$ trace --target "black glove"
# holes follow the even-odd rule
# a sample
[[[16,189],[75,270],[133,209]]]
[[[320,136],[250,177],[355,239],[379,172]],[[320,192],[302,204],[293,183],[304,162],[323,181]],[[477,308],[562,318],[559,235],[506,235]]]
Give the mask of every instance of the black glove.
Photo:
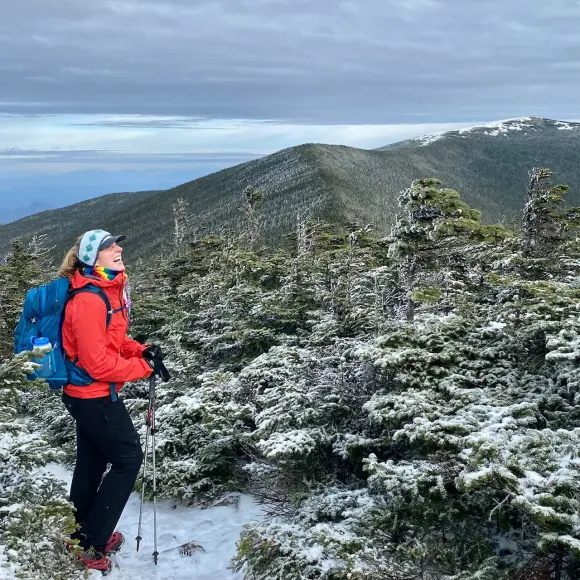
[[[153,370],[154,374],[158,376],[166,383],[170,378],[170,374],[161,360],[156,358],[152,360],[147,360],[148,364],[150,365]]]
[[[154,344],[149,346],[143,350],[142,356],[149,364],[153,368],[154,374],[160,377],[165,383],[170,379],[170,375],[162,361],[165,357],[159,345]]]
[[[153,344],[148,346],[143,350],[142,355],[144,359],[151,361],[155,359],[164,360],[165,356],[161,348],[158,344]]]

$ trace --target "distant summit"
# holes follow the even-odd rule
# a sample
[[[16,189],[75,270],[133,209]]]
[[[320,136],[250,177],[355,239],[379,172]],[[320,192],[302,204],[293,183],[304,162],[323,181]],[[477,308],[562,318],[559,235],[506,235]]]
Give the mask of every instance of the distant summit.
[[[445,138],[455,138],[459,137],[466,138],[471,134],[476,135],[500,136],[509,137],[511,132],[518,131],[526,135],[531,132],[551,130],[560,131],[580,131],[580,123],[553,120],[540,117],[530,116],[532,117],[521,117],[509,119],[463,128],[458,130],[437,132],[421,136],[379,148],[379,150],[387,150],[395,147],[406,146],[426,146]]]
[[[191,225],[200,235],[225,228],[239,230],[243,221],[239,211],[245,186],[251,185],[262,190],[266,196],[260,211],[262,238],[265,244],[279,244],[288,232],[295,231],[298,216],[372,225],[377,231],[387,233],[393,223],[399,192],[417,178],[438,177],[447,186],[457,189],[468,204],[481,210],[483,221],[504,222],[519,220],[524,203],[529,170],[534,166],[549,167],[555,172],[555,181],[571,185],[567,198],[570,204],[580,205],[580,124],[534,117],[524,117],[419,137],[373,150],[317,144],[305,144],[223,170],[168,190],[125,194],[112,194],[56,210],[47,211],[0,227],[0,253],[7,251],[11,239],[18,236],[28,240],[34,233],[47,233],[58,258],[82,231],[96,227],[127,234],[126,255],[132,259],[139,257],[150,259],[171,244],[173,233],[172,204],[180,197],[188,201],[192,215]]]

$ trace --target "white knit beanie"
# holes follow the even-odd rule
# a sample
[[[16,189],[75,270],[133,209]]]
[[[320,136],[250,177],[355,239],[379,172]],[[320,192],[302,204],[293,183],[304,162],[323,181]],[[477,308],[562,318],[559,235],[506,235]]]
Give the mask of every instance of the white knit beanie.
[[[98,252],[103,249],[109,247],[114,243],[124,240],[126,237],[123,235],[114,236],[108,232],[101,229],[86,231],[80,241],[77,256],[80,261],[87,266],[94,267],[97,260]]]

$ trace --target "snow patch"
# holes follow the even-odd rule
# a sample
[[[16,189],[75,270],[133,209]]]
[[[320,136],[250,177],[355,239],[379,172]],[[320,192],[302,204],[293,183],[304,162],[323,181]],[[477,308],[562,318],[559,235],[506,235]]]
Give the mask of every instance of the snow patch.
[[[430,134],[424,135],[417,138],[415,140],[421,141],[421,146],[425,146],[438,140],[444,137],[450,131],[441,131]]]
[[[506,325],[506,323],[495,321],[491,321],[487,326],[483,328],[483,330],[490,331],[502,330]]]
[[[12,513],[16,512],[22,508],[24,504],[16,503],[18,504],[13,504],[8,506],[4,506],[0,508],[0,512],[3,514],[8,513]]]
[[[464,128],[458,131],[459,134],[464,134],[476,130],[484,128],[490,129],[490,131],[484,131],[484,134],[494,136],[502,134],[506,134],[510,131],[520,131],[534,126],[529,123],[534,118],[530,117],[520,117],[517,118],[501,120],[496,122],[481,124],[476,126]]]
[[[124,534],[126,541],[121,551],[111,558],[114,570],[106,577],[112,580],[217,580],[241,580],[244,575],[227,569],[236,552],[236,544],[244,525],[265,518],[261,506],[255,502],[252,496],[245,494],[234,494],[240,499],[230,505],[214,506],[207,509],[180,505],[175,506],[170,500],[157,501],[157,522],[159,559],[156,567],[153,561],[153,504],[144,502],[140,549],[137,553],[135,539],[138,530],[140,495],[134,492],[130,497],[116,529]],[[50,473],[70,486],[72,475],[70,470],[56,463],[51,463],[40,469],[40,473]],[[180,554],[179,547],[190,542],[200,544],[205,551],[194,551],[191,556]],[[94,571],[89,577],[93,580],[102,580],[102,573]]]
[[[458,134],[463,135],[474,130],[489,129],[488,131],[484,131],[484,134],[495,136],[502,134],[506,134],[510,131],[521,131],[528,128],[533,128],[533,125],[529,122],[533,120],[533,117],[519,117],[517,118],[507,119],[488,123],[484,123],[474,126],[462,128],[457,131]],[[450,134],[454,133],[454,131],[442,131],[434,133],[420,136],[412,140],[420,142],[421,146],[426,146]],[[563,125],[567,125],[567,123],[562,122]],[[571,129],[573,127],[566,127]]]
[[[571,125],[570,123],[561,121],[555,121],[554,124],[557,125],[559,130],[573,130],[579,126],[577,125]]]
[[[153,506],[149,503],[143,505],[142,539],[139,553],[135,551],[135,538],[137,534],[140,497],[134,492],[128,501],[117,528],[126,536],[126,544],[120,552],[112,558],[119,568],[115,568],[109,577],[113,580],[148,580],[152,579],[195,580],[241,580],[243,576],[227,569],[236,552],[236,544],[244,525],[264,517],[261,509],[249,495],[240,494],[238,505],[216,506],[206,509],[174,505],[168,499],[157,503],[158,552],[160,552],[157,567],[153,561]],[[179,550],[171,550],[189,541],[202,545],[205,551],[194,552],[191,556],[180,555]],[[95,580],[103,576],[99,573],[94,573]]]
[[[72,480],[72,474],[71,470],[64,466],[55,462],[51,462],[41,467],[37,471],[37,475],[44,475],[49,474],[62,481],[69,487]]]

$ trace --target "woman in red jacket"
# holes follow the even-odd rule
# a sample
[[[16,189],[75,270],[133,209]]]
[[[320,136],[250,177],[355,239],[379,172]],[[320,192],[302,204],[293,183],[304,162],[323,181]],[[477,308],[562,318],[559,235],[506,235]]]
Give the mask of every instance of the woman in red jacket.
[[[62,341],[69,367],[69,383],[63,390],[63,402],[76,423],[76,462],[69,497],[76,510],[75,517],[80,527],[74,535],[84,550],[82,558],[88,568],[109,572],[111,565],[108,554],[116,552],[124,542],[122,534],[114,530],[135,483],[143,458],[140,440],[125,405],[118,395],[125,382],[143,379],[157,371],[157,363],[163,356],[159,347],[143,345],[128,337],[130,300],[127,292],[125,268],[122,258],[122,249],[118,244],[125,236],[114,236],[104,230],[92,230],[85,233],[67,254],[60,269],[60,275],[70,278],[72,288],[76,291],[66,306],[62,332]],[[92,291],[79,291],[88,285],[93,285]],[[112,468],[103,478],[108,462]]]

